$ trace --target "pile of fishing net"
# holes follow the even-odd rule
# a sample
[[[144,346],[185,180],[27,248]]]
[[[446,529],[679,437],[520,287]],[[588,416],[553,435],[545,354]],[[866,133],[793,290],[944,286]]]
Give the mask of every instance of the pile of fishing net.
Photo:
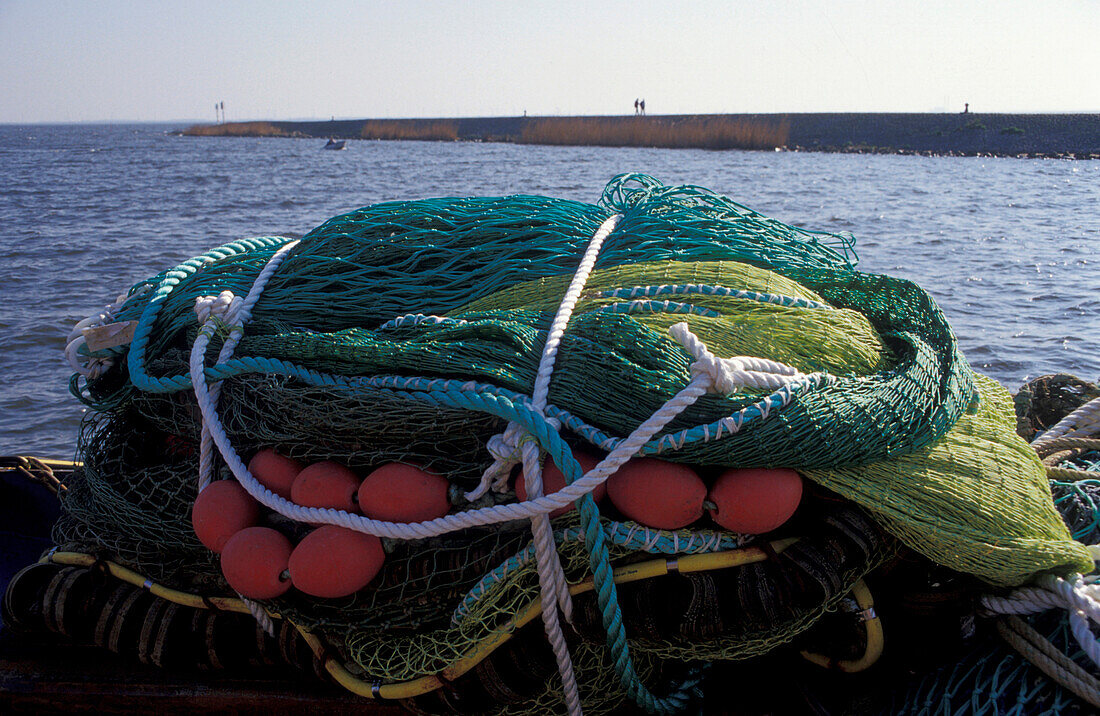
[[[1023,607],[1017,610],[1007,610],[993,622],[998,639],[973,640],[956,658],[922,676],[897,695],[886,712],[892,714],[948,714],[965,712],[975,714],[1087,714],[1100,708],[1100,684],[1088,641],[1083,646],[1075,633],[1076,627],[1066,613]],[[1019,434],[1031,442],[1047,467],[1053,501],[1075,540],[1092,547],[1094,556],[1100,543],[1100,390],[1096,385],[1066,374],[1042,376],[1022,386],[1015,398]],[[1097,576],[1091,575],[1083,581],[1095,586]]]
[[[862,590],[862,578],[904,549],[1000,589],[1093,569],[1089,550],[1072,539],[1051,502],[1044,466],[1015,432],[1011,399],[995,382],[972,373],[933,299],[912,282],[858,272],[850,238],[789,227],[699,187],[667,187],[641,174],[614,178],[596,205],[532,196],[424,200],[378,204],[332,218],[296,242],[274,237],[233,242],[138,284],[73,336],[74,391],[91,409],[79,441],[83,466],[70,482],[55,535],[61,553],[93,555],[171,589],[209,599],[233,597],[216,555],[195,536],[191,514],[200,489],[233,480],[262,505],[257,519],[267,528],[303,544],[318,524],[381,537],[378,575],[350,594],[325,599],[292,589],[275,597],[241,600],[263,622],[273,616],[300,629],[341,682],[368,697],[433,699],[462,710],[609,710],[627,699],[655,713],[681,710],[697,697],[706,663],[747,659],[811,637],[816,623]],[[688,468],[712,494],[727,469],[788,469],[808,481],[794,517],[774,529],[735,531],[705,517],[669,528],[632,519],[622,502],[594,501],[626,459]],[[333,464],[361,478],[388,464],[412,465],[445,480],[446,514],[407,524],[365,517],[351,509],[299,506],[257,481],[246,467],[260,453],[279,455],[300,465]],[[538,483],[555,468],[569,487],[545,497]],[[852,654],[835,659],[856,663],[873,640],[869,626]],[[419,489],[411,483],[386,485],[397,493]],[[516,496],[521,479],[531,486],[524,501]]]

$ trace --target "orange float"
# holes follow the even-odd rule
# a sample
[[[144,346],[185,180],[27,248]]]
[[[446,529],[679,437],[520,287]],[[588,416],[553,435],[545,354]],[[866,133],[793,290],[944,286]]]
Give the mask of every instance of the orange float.
[[[548,495],[558,491],[566,485],[564,475],[555,463],[547,459],[543,467],[542,477],[543,485],[543,494]],[[574,451],[574,457],[582,467],[582,472],[586,473],[595,467],[601,459],[588,453],[580,451]],[[517,497],[521,502],[528,499],[524,476],[521,472],[516,481],[515,488]],[[606,481],[590,493],[596,501],[600,502],[607,493],[607,483]],[[575,509],[575,503],[556,509],[550,513],[551,519]]]
[[[356,501],[356,497],[360,482],[357,474],[347,467],[332,461],[323,461],[311,465],[303,469],[296,477],[291,488],[291,499],[294,503],[305,507],[330,508],[350,512],[358,512],[359,508]]]
[[[697,521],[704,513],[703,503],[707,495],[706,486],[702,480],[691,468],[684,465],[650,458],[631,459],[621,466],[607,481],[608,495],[615,507],[628,518],[647,526],[662,529],[678,529]]]
[[[286,499],[291,499],[291,488],[295,478],[303,470],[303,465],[294,459],[281,455],[271,448],[267,448],[260,451],[253,456],[248,465],[249,472],[265,487],[272,492]]]
[[[294,549],[289,558],[288,569],[294,587],[305,594],[321,598],[336,598],[348,596],[362,589],[377,575],[385,560],[385,554],[379,537],[336,526],[326,524],[307,535]]]
[[[192,510],[192,525],[198,539],[209,549],[220,554],[226,542],[236,533],[257,523],[260,515],[260,504],[235,480],[220,480],[211,483],[199,493]]]
[[[745,468],[727,470],[720,475],[711,488],[708,498],[715,504],[715,508],[709,510],[711,517],[717,524],[730,531],[746,534],[762,534],[778,528],[792,516],[799,506],[803,490],[802,477],[792,469]]]
[[[226,542],[221,554],[221,569],[226,580],[233,589],[245,597],[253,599],[272,599],[285,593],[291,586],[291,581],[284,577],[292,550],[291,542],[281,533],[271,528],[255,526],[239,531]]]
[[[358,490],[358,504],[364,515],[372,519],[390,522],[412,523],[427,521],[446,515],[451,506],[448,495],[450,484],[446,478],[438,474],[413,465],[398,463],[389,463],[374,470],[363,481]]]

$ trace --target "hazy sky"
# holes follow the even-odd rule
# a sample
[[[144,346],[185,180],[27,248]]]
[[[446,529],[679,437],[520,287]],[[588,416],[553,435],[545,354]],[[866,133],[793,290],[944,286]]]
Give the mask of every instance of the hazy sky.
[[[645,97],[650,113],[861,111],[960,111],[966,101],[975,112],[1100,111],[1100,0],[947,2],[709,0],[505,2],[402,2],[156,1],[0,0],[0,122],[214,119],[214,102],[224,101],[228,119],[408,117],[632,113],[634,98]]]

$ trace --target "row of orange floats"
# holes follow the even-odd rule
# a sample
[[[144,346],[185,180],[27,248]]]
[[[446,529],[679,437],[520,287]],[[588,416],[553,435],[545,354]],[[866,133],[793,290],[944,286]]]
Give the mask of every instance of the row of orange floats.
[[[222,573],[229,585],[244,597],[271,600],[293,588],[317,598],[344,598],[366,587],[382,569],[386,556],[380,538],[333,525],[319,526],[295,544],[279,530],[262,525],[263,507],[233,479],[213,482],[198,494],[191,519],[196,535],[205,546],[220,555]],[[643,457],[624,463],[592,496],[599,502],[606,496],[623,516],[649,528],[675,530],[697,523],[706,514],[720,528],[740,534],[763,534],[779,528],[794,514],[800,504],[803,488],[801,475],[790,469],[727,469],[708,485],[690,466]],[[271,492],[304,507],[332,508],[382,521],[410,523],[428,521],[446,515],[451,508],[449,483],[446,477],[414,465],[388,462],[361,479],[355,471],[331,460],[306,465],[266,448],[253,455],[248,471]],[[544,493],[551,494],[566,485],[561,471],[549,460],[543,471]],[[600,461],[595,455],[579,451],[575,454],[585,473]],[[523,501],[528,497],[522,474],[515,481],[516,496]],[[553,518],[575,508],[571,505],[551,512]]]

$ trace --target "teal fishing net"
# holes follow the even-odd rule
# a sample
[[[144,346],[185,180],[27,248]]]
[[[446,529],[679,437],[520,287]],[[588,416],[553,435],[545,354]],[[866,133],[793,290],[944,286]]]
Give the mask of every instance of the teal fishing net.
[[[681,660],[746,658],[782,645],[808,627],[890,552],[892,529],[938,557],[962,559],[991,581],[1011,584],[1037,571],[1082,564],[1049,505],[1039,505],[1029,459],[1009,450],[1010,470],[990,456],[1000,448],[999,399],[984,399],[940,309],[912,282],[857,272],[851,237],[794,229],[699,187],[665,187],[649,176],[625,175],[611,181],[597,205],[530,196],[438,199],[378,204],[332,218],[293,245],[262,293],[232,358],[215,362],[231,326],[220,325],[206,354],[204,378],[221,386],[217,412],[230,445],[245,458],[267,447],[306,463],[332,459],[362,474],[386,462],[414,462],[446,476],[458,510],[515,500],[508,488],[472,505],[461,500],[492,462],[488,442],[512,421],[526,425],[570,480],[576,477],[573,449],[611,450],[692,379],[692,356],[666,332],[683,320],[719,355],[754,355],[788,363],[807,376],[778,389],[703,396],[640,451],[697,467],[708,480],[725,466],[781,466],[801,469],[854,499],[884,491],[903,495],[888,515],[822,516],[801,526],[812,539],[786,556],[792,577],[767,564],[689,585],[720,613],[718,593],[760,583],[739,597],[762,604],[759,614],[734,608],[718,625],[699,618],[703,637],[679,623],[630,642],[647,674]],[[135,285],[111,320],[136,323],[132,342],[90,353],[105,369],[72,382],[73,392],[93,409],[80,439],[84,468],[75,475],[56,534],[59,545],[107,556],[180,589],[226,592],[214,558],[188,531],[202,425],[187,362],[199,332],[195,300],[230,291],[244,297],[286,239],[267,237],[231,243]],[[274,609],[325,635],[342,659],[365,677],[387,683],[434,675],[495,634],[539,595],[533,566],[518,567],[470,600],[484,576],[530,546],[526,521],[418,540],[386,541],[387,561],[373,585],[343,600],[324,601],[293,594],[275,601]],[[607,589],[609,569],[648,557],[659,543],[681,544],[681,535],[663,534],[653,542],[627,537],[585,497],[580,512],[554,521],[565,573],[575,583],[593,577],[599,597],[590,614],[593,631],[604,633],[624,612]],[[560,434],[530,408],[532,387],[554,311],[592,235],[612,214],[619,214],[562,341],[545,412],[562,426]],[[618,680],[596,675],[590,683],[612,682],[644,706],[623,637],[611,649]],[[1024,507],[992,515],[972,530],[970,504],[991,504],[1010,489]],[[956,497],[964,507],[931,527],[923,514]],[[989,555],[988,543],[1006,533],[1023,545]],[[272,517],[278,528],[297,538],[309,527]],[[216,475],[230,477],[226,460],[214,458]],[[944,451],[968,456],[964,471]],[[871,513],[886,503],[868,498],[861,503]]]

